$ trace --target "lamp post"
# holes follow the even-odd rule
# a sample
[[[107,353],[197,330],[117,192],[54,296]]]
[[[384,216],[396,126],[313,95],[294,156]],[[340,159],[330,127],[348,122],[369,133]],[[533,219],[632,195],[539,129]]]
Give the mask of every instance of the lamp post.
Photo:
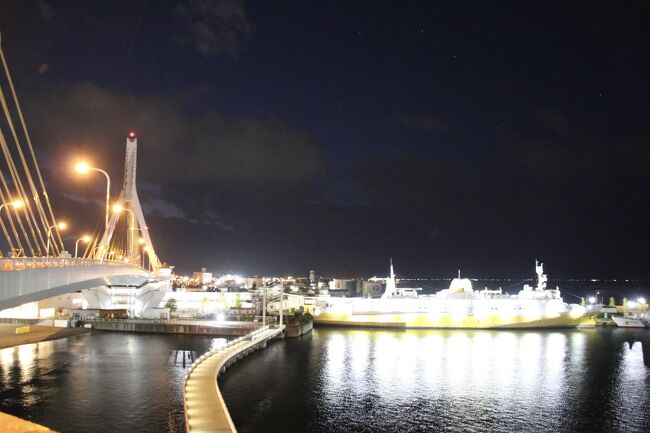
[[[82,241],[87,244],[88,243],[90,242],[91,238],[90,236],[86,235],[85,235],[80,238],[76,240],[75,245],[75,253],[74,257],[77,258],[78,258],[78,246],[80,241]]]
[[[22,208],[25,204],[22,200],[18,199],[17,199],[10,202],[0,204],[0,217],[1,219],[1,214],[2,208],[11,206],[15,208],[15,209]],[[9,213],[9,210],[7,210],[7,213]],[[12,250],[12,256],[13,254],[13,248]]]
[[[107,229],[109,224],[110,204],[110,177],[107,172],[101,169],[94,167],[90,167],[86,162],[80,161],[75,166],[75,171],[80,174],[85,174],[91,171],[95,171],[101,173],[105,176],[107,182],[106,195],[105,223],[105,229]]]
[[[48,228],[47,235],[46,257],[47,258],[49,258],[50,245],[50,241],[52,230],[52,229],[57,228],[60,230],[63,230],[67,228],[67,224],[64,222],[60,222],[60,223],[53,225]]]
[[[5,203],[2,203],[0,206],[0,211],[5,207],[11,206],[15,208],[21,208],[26,204],[21,200],[13,200],[13,201]]]
[[[129,255],[133,253],[132,249],[135,249],[135,245],[132,240],[133,239],[132,235],[132,231],[135,230],[136,215],[133,211],[123,206],[119,203],[115,203],[112,208],[113,212],[120,214],[122,211],[126,211],[130,213],[132,217],[131,224],[129,224],[128,231],[127,241],[128,245],[128,253]]]
[[[138,243],[142,249],[141,258],[141,268],[145,269],[144,268],[144,246],[145,242],[144,238],[140,237],[139,239],[138,237]]]
[[[126,211],[130,213],[133,217],[134,221],[137,219],[135,213],[131,210],[125,207],[118,203],[115,203],[112,208],[113,212],[117,213],[121,213],[122,211]],[[129,227],[130,230],[135,230],[137,229],[133,226]]]

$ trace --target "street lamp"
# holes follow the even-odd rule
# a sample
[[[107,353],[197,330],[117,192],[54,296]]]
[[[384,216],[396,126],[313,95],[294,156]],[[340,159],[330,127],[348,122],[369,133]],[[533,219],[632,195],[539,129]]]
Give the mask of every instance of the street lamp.
[[[136,230],[136,229],[134,225],[136,221],[137,217],[133,211],[123,206],[119,203],[115,203],[112,208],[113,212],[120,214],[122,211],[126,211],[130,213],[132,215],[133,219],[131,226],[130,225],[129,230]]]
[[[592,296],[588,298],[588,299],[589,304],[593,304],[592,305],[596,303],[596,297]]]
[[[60,230],[64,230],[67,228],[67,224],[64,222],[60,222],[57,224],[53,225],[48,228],[47,235],[46,257],[47,258],[49,258],[50,245],[50,241],[52,229],[57,228]]]
[[[122,206],[120,203],[115,203],[112,208],[113,212],[117,213],[121,213],[123,210],[129,212],[133,217],[135,221],[136,217],[135,213],[131,210],[127,208]],[[129,227],[132,229],[134,229],[134,227]]]
[[[18,199],[10,202],[1,204],[0,207],[0,211],[5,207],[11,206],[17,209],[20,208],[21,208],[25,205],[24,201]]]
[[[75,253],[74,257],[77,258],[78,258],[78,245],[80,241],[82,241],[87,244],[90,242],[91,238],[89,235],[85,235],[80,238],[76,240],[75,247]]]
[[[107,183],[106,194],[106,199],[105,222],[105,229],[107,229],[109,224],[110,202],[110,178],[107,172],[99,168],[91,167],[84,161],[76,162],[75,171],[80,174],[85,175],[90,171],[94,171],[102,173],[106,178]]]
[[[144,247],[145,241],[145,239],[141,237],[139,237],[137,243],[138,241],[138,243],[142,249],[141,258],[141,268],[145,269],[144,268],[144,253],[145,245]]]

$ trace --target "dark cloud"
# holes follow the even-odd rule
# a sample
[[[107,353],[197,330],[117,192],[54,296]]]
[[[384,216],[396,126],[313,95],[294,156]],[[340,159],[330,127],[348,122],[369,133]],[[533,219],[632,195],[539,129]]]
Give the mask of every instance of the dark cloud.
[[[176,16],[185,23],[189,34],[178,36],[177,40],[179,44],[191,47],[206,56],[226,54],[233,57],[237,56],[243,45],[244,40],[253,33],[253,27],[247,16],[242,0],[187,0],[179,3],[175,9]]]
[[[144,96],[125,95],[87,83],[69,86],[58,86],[38,94],[29,106],[29,119],[39,119],[34,131],[40,143],[58,154],[56,165],[69,164],[70,160],[82,154],[111,167],[114,171],[121,172],[122,142],[128,130],[135,129],[139,136],[140,179],[144,180],[180,184],[202,184],[293,185],[308,182],[323,171],[324,162],[320,144],[309,134],[292,128],[277,119],[228,116],[213,112],[201,114],[188,114],[185,104],[188,100],[187,92],[178,97]]]
[[[55,18],[55,13],[53,9],[48,3],[46,0],[39,0],[38,3],[38,8],[39,12],[44,19],[48,21],[50,21]]]
[[[450,125],[446,122],[438,117],[430,114],[414,113],[416,114],[402,114],[399,118],[400,124],[408,128],[417,129],[433,134],[443,134],[449,132],[451,129]]]

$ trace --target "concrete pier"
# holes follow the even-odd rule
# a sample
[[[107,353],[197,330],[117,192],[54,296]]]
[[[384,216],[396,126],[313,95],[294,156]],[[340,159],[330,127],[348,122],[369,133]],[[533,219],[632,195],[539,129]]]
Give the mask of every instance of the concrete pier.
[[[267,341],[283,334],[283,328],[270,329],[267,325],[245,336],[229,342],[226,346],[207,353],[198,358],[190,368],[183,386],[183,393],[186,429],[187,433],[236,433],[236,429],[230,416],[218,386],[217,377],[224,372],[226,368],[253,351],[266,347]]]
[[[38,424],[4,413],[0,412],[0,428],[3,433],[56,433],[56,432]]]

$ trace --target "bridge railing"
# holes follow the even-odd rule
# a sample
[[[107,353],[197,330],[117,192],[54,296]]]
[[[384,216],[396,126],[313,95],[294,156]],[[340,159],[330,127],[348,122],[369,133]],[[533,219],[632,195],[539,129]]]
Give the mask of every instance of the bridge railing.
[[[137,265],[121,261],[104,260],[94,259],[70,258],[46,257],[23,257],[15,258],[0,258],[0,271],[11,271],[28,270],[46,268],[85,266],[97,266],[101,265],[108,266],[129,266],[138,267]]]

